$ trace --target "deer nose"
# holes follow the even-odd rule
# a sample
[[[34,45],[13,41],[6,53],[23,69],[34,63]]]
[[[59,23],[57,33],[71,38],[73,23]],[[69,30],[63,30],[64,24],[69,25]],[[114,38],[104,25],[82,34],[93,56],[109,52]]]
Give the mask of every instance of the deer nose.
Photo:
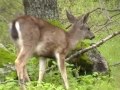
[[[95,38],[95,36],[93,36],[89,39],[91,40]]]

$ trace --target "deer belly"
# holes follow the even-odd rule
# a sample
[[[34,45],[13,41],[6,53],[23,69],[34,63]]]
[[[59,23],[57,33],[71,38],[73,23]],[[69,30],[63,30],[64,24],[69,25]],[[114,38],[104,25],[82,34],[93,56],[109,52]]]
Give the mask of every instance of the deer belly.
[[[35,54],[39,56],[51,56],[52,54],[52,52],[50,51],[52,51],[50,47],[51,46],[46,45],[46,43],[39,43],[35,49]]]

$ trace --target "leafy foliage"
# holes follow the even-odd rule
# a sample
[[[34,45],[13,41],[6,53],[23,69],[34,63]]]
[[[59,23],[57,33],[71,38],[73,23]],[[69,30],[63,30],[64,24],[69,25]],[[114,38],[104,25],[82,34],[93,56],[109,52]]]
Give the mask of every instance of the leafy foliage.
[[[0,67],[1,67],[5,64],[12,62],[15,60],[15,54],[12,53],[2,48],[0,48]]]
[[[101,75],[95,72],[96,73],[94,73],[91,75],[79,76],[81,77],[77,78],[73,77],[70,73],[68,79],[69,79],[70,85],[70,90],[74,90],[72,89],[79,90],[102,90],[100,89],[107,90],[117,90],[117,89],[112,82],[113,81],[115,80],[112,77]],[[44,90],[64,90],[64,87],[60,84],[61,82],[60,77],[61,79],[61,77],[58,72],[54,73],[53,73],[54,71],[50,72],[49,72],[46,77],[49,79],[47,80],[46,78],[45,82],[41,82],[43,83],[37,85],[37,81],[32,81],[26,84],[27,90],[41,90],[39,89]],[[0,85],[0,89],[3,90],[11,90],[11,87],[14,90],[18,90],[18,83],[15,81],[11,82],[8,82]],[[55,77],[48,77],[50,76],[48,75],[52,76],[49,74],[53,74],[51,75]]]

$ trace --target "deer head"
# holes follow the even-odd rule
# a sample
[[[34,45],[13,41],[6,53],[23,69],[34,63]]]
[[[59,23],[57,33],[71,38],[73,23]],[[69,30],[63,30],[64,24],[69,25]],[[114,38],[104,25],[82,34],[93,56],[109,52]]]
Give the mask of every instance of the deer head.
[[[88,19],[89,15],[89,13],[86,14],[81,16],[78,18],[77,18],[67,11],[66,10],[67,17],[70,23],[72,23],[72,27],[70,31],[68,33],[70,40],[71,45],[72,43],[72,47],[76,47],[75,46],[80,40],[85,39],[93,39],[95,36],[94,35],[90,30],[89,26],[87,24]]]

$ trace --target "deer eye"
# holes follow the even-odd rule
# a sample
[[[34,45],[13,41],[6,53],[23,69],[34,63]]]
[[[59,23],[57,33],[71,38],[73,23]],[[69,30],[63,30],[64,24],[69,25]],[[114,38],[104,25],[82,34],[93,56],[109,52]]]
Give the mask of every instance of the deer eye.
[[[87,29],[90,30],[90,28]]]

